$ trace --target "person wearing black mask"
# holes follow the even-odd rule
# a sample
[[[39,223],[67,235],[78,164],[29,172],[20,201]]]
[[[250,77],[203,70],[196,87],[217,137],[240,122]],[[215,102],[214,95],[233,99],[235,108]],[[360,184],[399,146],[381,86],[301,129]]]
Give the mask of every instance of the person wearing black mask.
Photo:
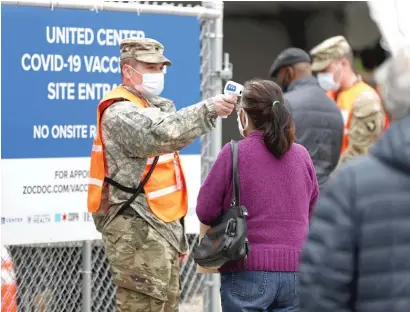
[[[336,167],[338,163],[341,151],[344,128],[343,117],[336,103],[326,95],[325,91],[319,86],[316,78],[312,75],[311,66],[311,58],[306,52],[298,48],[288,48],[281,52],[274,61],[269,73],[270,77],[281,86],[285,96],[286,105],[291,114],[295,124],[296,130],[296,141],[307,149],[314,163],[316,174],[320,188],[324,185],[330,175]]]

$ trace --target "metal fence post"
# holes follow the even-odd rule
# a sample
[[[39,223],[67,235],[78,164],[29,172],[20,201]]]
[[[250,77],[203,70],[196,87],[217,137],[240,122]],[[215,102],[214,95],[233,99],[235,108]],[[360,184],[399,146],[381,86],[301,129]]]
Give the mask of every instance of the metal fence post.
[[[223,88],[222,83],[222,78],[223,50],[223,14],[221,16],[214,20],[213,30],[212,51],[212,67],[213,85],[212,87],[214,96],[215,95],[222,93]],[[212,134],[212,154],[216,160],[218,154],[222,147],[222,119],[218,118],[216,121],[216,125],[215,129]],[[211,3],[213,9],[219,10],[223,12],[223,1],[217,0],[213,0]]]
[[[221,12],[220,17],[213,21],[212,30],[212,38],[211,42],[212,52],[212,94],[215,95],[222,93],[223,88],[222,83],[223,50],[223,1],[217,0],[213,0],[211,1],[203,1],[203,5],[217,10]],[[219,274],[208,274],[205,285],[208,288],[206,292],[206,297],[204,301],[204,312],[216,312],[221,311],[220,300],[220,279]],[[217,118],[215,130],[211,134],[211,157],[215,160],[222,147],[222,118]]]
[[[92,295],[91,291],[92,291],[92,241],[85,241],[83,242],[82,265],[83,268],[82,273],[83,274],[82,281],[82,312],[91,312],[92,304]]]

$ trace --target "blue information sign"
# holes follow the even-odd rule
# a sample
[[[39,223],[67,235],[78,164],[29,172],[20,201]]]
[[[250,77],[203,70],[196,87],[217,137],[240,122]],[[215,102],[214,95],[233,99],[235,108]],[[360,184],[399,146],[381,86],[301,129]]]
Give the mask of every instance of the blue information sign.
[[[120,83],[119,60],[119,43],[121,39],[129,37],[149,37],[160,41],[165,47],[165,54],[174,64],[166,70],[164,96],[173,100],[178,109],[200,101],[200,28],[198,19],[194,17],[159,15],[138,15],[134,13],[113,12],[67,9],[54,9],[35,7],[1,5],[2,39],[1,57],[2,65],[2,91],[1,100],[2,108],[1,121],[2,137],[2,159],[31,158],[88,157],[95,132],[96,107],[103,94],[114,86]],[[182,151],[183,154],[200,154],[199,139]]]

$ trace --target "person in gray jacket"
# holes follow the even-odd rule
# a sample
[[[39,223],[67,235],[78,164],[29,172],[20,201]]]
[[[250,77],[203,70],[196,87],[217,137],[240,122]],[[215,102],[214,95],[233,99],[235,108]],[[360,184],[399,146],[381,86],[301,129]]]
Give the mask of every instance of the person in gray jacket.
[[[344,126],[342,114],[336,103],[326,95],[325,91],[319,86],[316,78],[312,76],[311,65],[311,58],[306,52],[298,48],[288,48],[281,52],[274,61],[269,73],[271,78],[280,84],[285,95],[285,101],[294,121],[296,129],[296,141],[307,149],[313,161],[319,185],[322,187],[338,164],[342,146]]]
[[[300,266],[299,288],[301,312],[346,312],[350,311],[363,312],[408,312],[410,307],[410,143],[410,47],[397,54],[395,58],[388,61],[375,73],[375,79],[380,86],[385,110],[391,121],[389,128],[374,144],[366,156],[360,156],[342,165],[338,171],[328,182],[315,209],[307,242],[305,245]]]

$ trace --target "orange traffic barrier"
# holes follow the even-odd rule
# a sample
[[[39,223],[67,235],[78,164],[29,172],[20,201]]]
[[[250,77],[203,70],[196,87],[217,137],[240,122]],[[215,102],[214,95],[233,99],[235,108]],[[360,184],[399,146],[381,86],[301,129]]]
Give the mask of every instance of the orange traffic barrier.
[[[13,265],[10,258],[8,256],[6,260],[1,260],[1,271],[2,269],[1,276],[1,312],[17,312],[16,296],[17,292],[17,286],[14,278]],[[2,258],[3,258],[4,254],[2,252]]]

